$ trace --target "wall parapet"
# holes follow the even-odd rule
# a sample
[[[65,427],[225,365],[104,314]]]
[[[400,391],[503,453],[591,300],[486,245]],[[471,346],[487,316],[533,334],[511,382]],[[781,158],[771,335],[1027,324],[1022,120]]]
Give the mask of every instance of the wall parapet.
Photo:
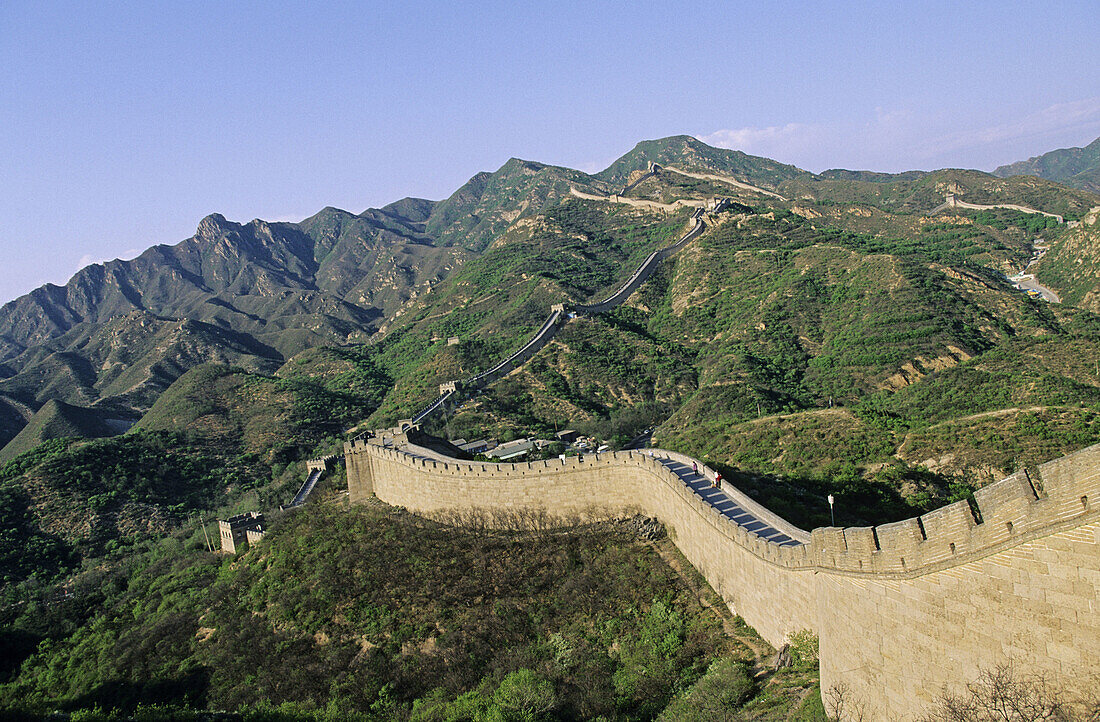
[[[467,508],[498,510],[540,508],[564,516],[597,508],[606,513],[646,513],[666,523],[671,539],[730,607],[776,647],[797,629],[814,629],[821,638],[821,689],[844,683],[889,719],[917,717],[944,684],[968,680],[1012,654],[1028,669],[1046,674],[1067,675],[1100,657],[1100,530],[1100,444],[1010,476],[975,493],[974,506],[963,500],[911,519],[871,527],[815,528],[805,543],[779,544],[732,520],[687,481],[655,454],[629,451],[503,464],[414,457],[390,445],[386,434],[374,434],[345,444],[350,501],[358,502],[371,495],[421,513]],[[692,462],[691,458],[668,451],[668,459]]]
[[[760,551],[767,562],[793,568],[808,568],[852,574],[868,574],[910,577],[979,556],[1095,510],[1100,494],[1100,443],[1040,466],[1036,473],[1043,481],[1041,496],[1027,471],[1022,470],[974,493],[978,516],[967,501],[958,501],[917,517],[872,527],[818,528],[807,534],[730,485],[723,486],[725,493],[753,514],[803,544],[805,548],[773,545],[779,552],[757,543],[765,541],[723,516],[659,461],[662,457],[690,465],[695,459],[676,452],[653,450],[654,455],[633,451],[613,452],[522,463],[491,463],[422,459],[374,442],[383,436],[349,442],[344,449],[349,454],[369,453],[385,460],[446,479],[468,478],[501,482],[500,497],[507,498],[507,482],[517,479],[596,470],[610,472],[619,467],[641,468],[672,488],[699,514],[716,517],[720,524],[731,527],[730,538],[751,551]],[[714,471],[703,463],[702,473],[712,479]]]
[[[813,530],[811,546],[819,568],[848,572],[888,573],[909,575],[983,555],[1064,523],[1080,519],[1091,512],[1095,513],[1100,492],[1100,448],[1098,444],[1041,465],[1034,476],[1023,469],[974,493],[974,508],[963,499],[917,517],[875,527]]]

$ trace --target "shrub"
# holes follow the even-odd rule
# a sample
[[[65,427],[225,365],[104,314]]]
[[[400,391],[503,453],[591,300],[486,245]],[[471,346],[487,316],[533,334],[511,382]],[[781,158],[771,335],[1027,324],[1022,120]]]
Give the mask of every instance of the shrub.
[[[819,661],[819,637],[809,629],[803,629],[788,635],[787,641],[789,645],[789,650],[795,663],[800,666],[816,666]]]

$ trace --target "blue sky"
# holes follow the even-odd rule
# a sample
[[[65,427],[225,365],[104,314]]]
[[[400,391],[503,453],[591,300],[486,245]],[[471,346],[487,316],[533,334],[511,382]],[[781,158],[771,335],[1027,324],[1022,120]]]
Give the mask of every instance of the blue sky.
[[[1094,37],[1100,24],[1100,2],[855,3],[479,2],[332,3],[228,2],[6,2],[0,12],[0,302],[47,282],[62,283],[84,263],[133,254],[155,243],[175,243],[191,235],[202,216],[217,211],[234,220],[299,220],[330,204],[356,212],[406,196],[444,198],[478,170],[493,170],[513,156],[595,171],[643,140],[681,133],[817,171],[836,166],[891,171],[959,166],[987,169],[1055,148],[1086,144],[1100,135],[1100,51]]]

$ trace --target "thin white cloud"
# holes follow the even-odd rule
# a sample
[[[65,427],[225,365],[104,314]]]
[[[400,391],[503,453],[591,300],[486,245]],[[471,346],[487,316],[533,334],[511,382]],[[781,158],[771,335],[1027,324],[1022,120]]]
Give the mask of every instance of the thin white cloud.
[[[785,125],[723,129],[699,136],[700,140],[715,146],[740,150],[815,171],[836,167],[861,168],[894,172],[914,168],[931,169],[950,166],[988,168],[1077,142],[1089,142],[1100,134],[1100,96],[1052,105],[1015,121],[962,130],[951,130],[950,119],[929,116],[906,108],[875,108],[874,114],[861,121],[827,124],[790,123]]]
[[[921,149],[930,156],[939,155],[945,151],[978,149],[983,146],[1015,146],[1028,141],[1073,135],[1082,135],[1090,140],[1096,135],[1100,135],[1100,96],[1065,103],[1055,104],[1010,123],[997,124],[975,130],[946,135],[927,141]],[[1047,148],[1038,152],[1045,152],[1054,148]]]
[[[77,262],[77,271],[90,265],[103,263],[108,259],[97,258],[85,253]]]
[[[819,148],[832,132],[824,125],[796,123],[789,123],[781,126],[753,127],[720,130],[698,137],[702,141],[712,146],[739,150],[754,155],[764,156],[789,163],[798,163],[812,154],[815,148]]]
[[[80,270],[94,264],[103,264],[111,260],[130,260],[136,257],[142,253],[142,249],[132,248],[124,251],[113,259],[99,257],[88,254],[82,255],[77,262],[76,271]]]

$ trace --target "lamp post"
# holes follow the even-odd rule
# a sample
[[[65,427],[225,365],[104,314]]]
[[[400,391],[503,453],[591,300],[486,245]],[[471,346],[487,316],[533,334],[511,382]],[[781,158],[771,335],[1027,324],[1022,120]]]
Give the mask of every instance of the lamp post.
[[[827,497],[827,500],[830,507],[831,522],[831,526],[835,526],[835,522],[834,505],[835,497],[830,493]]]

